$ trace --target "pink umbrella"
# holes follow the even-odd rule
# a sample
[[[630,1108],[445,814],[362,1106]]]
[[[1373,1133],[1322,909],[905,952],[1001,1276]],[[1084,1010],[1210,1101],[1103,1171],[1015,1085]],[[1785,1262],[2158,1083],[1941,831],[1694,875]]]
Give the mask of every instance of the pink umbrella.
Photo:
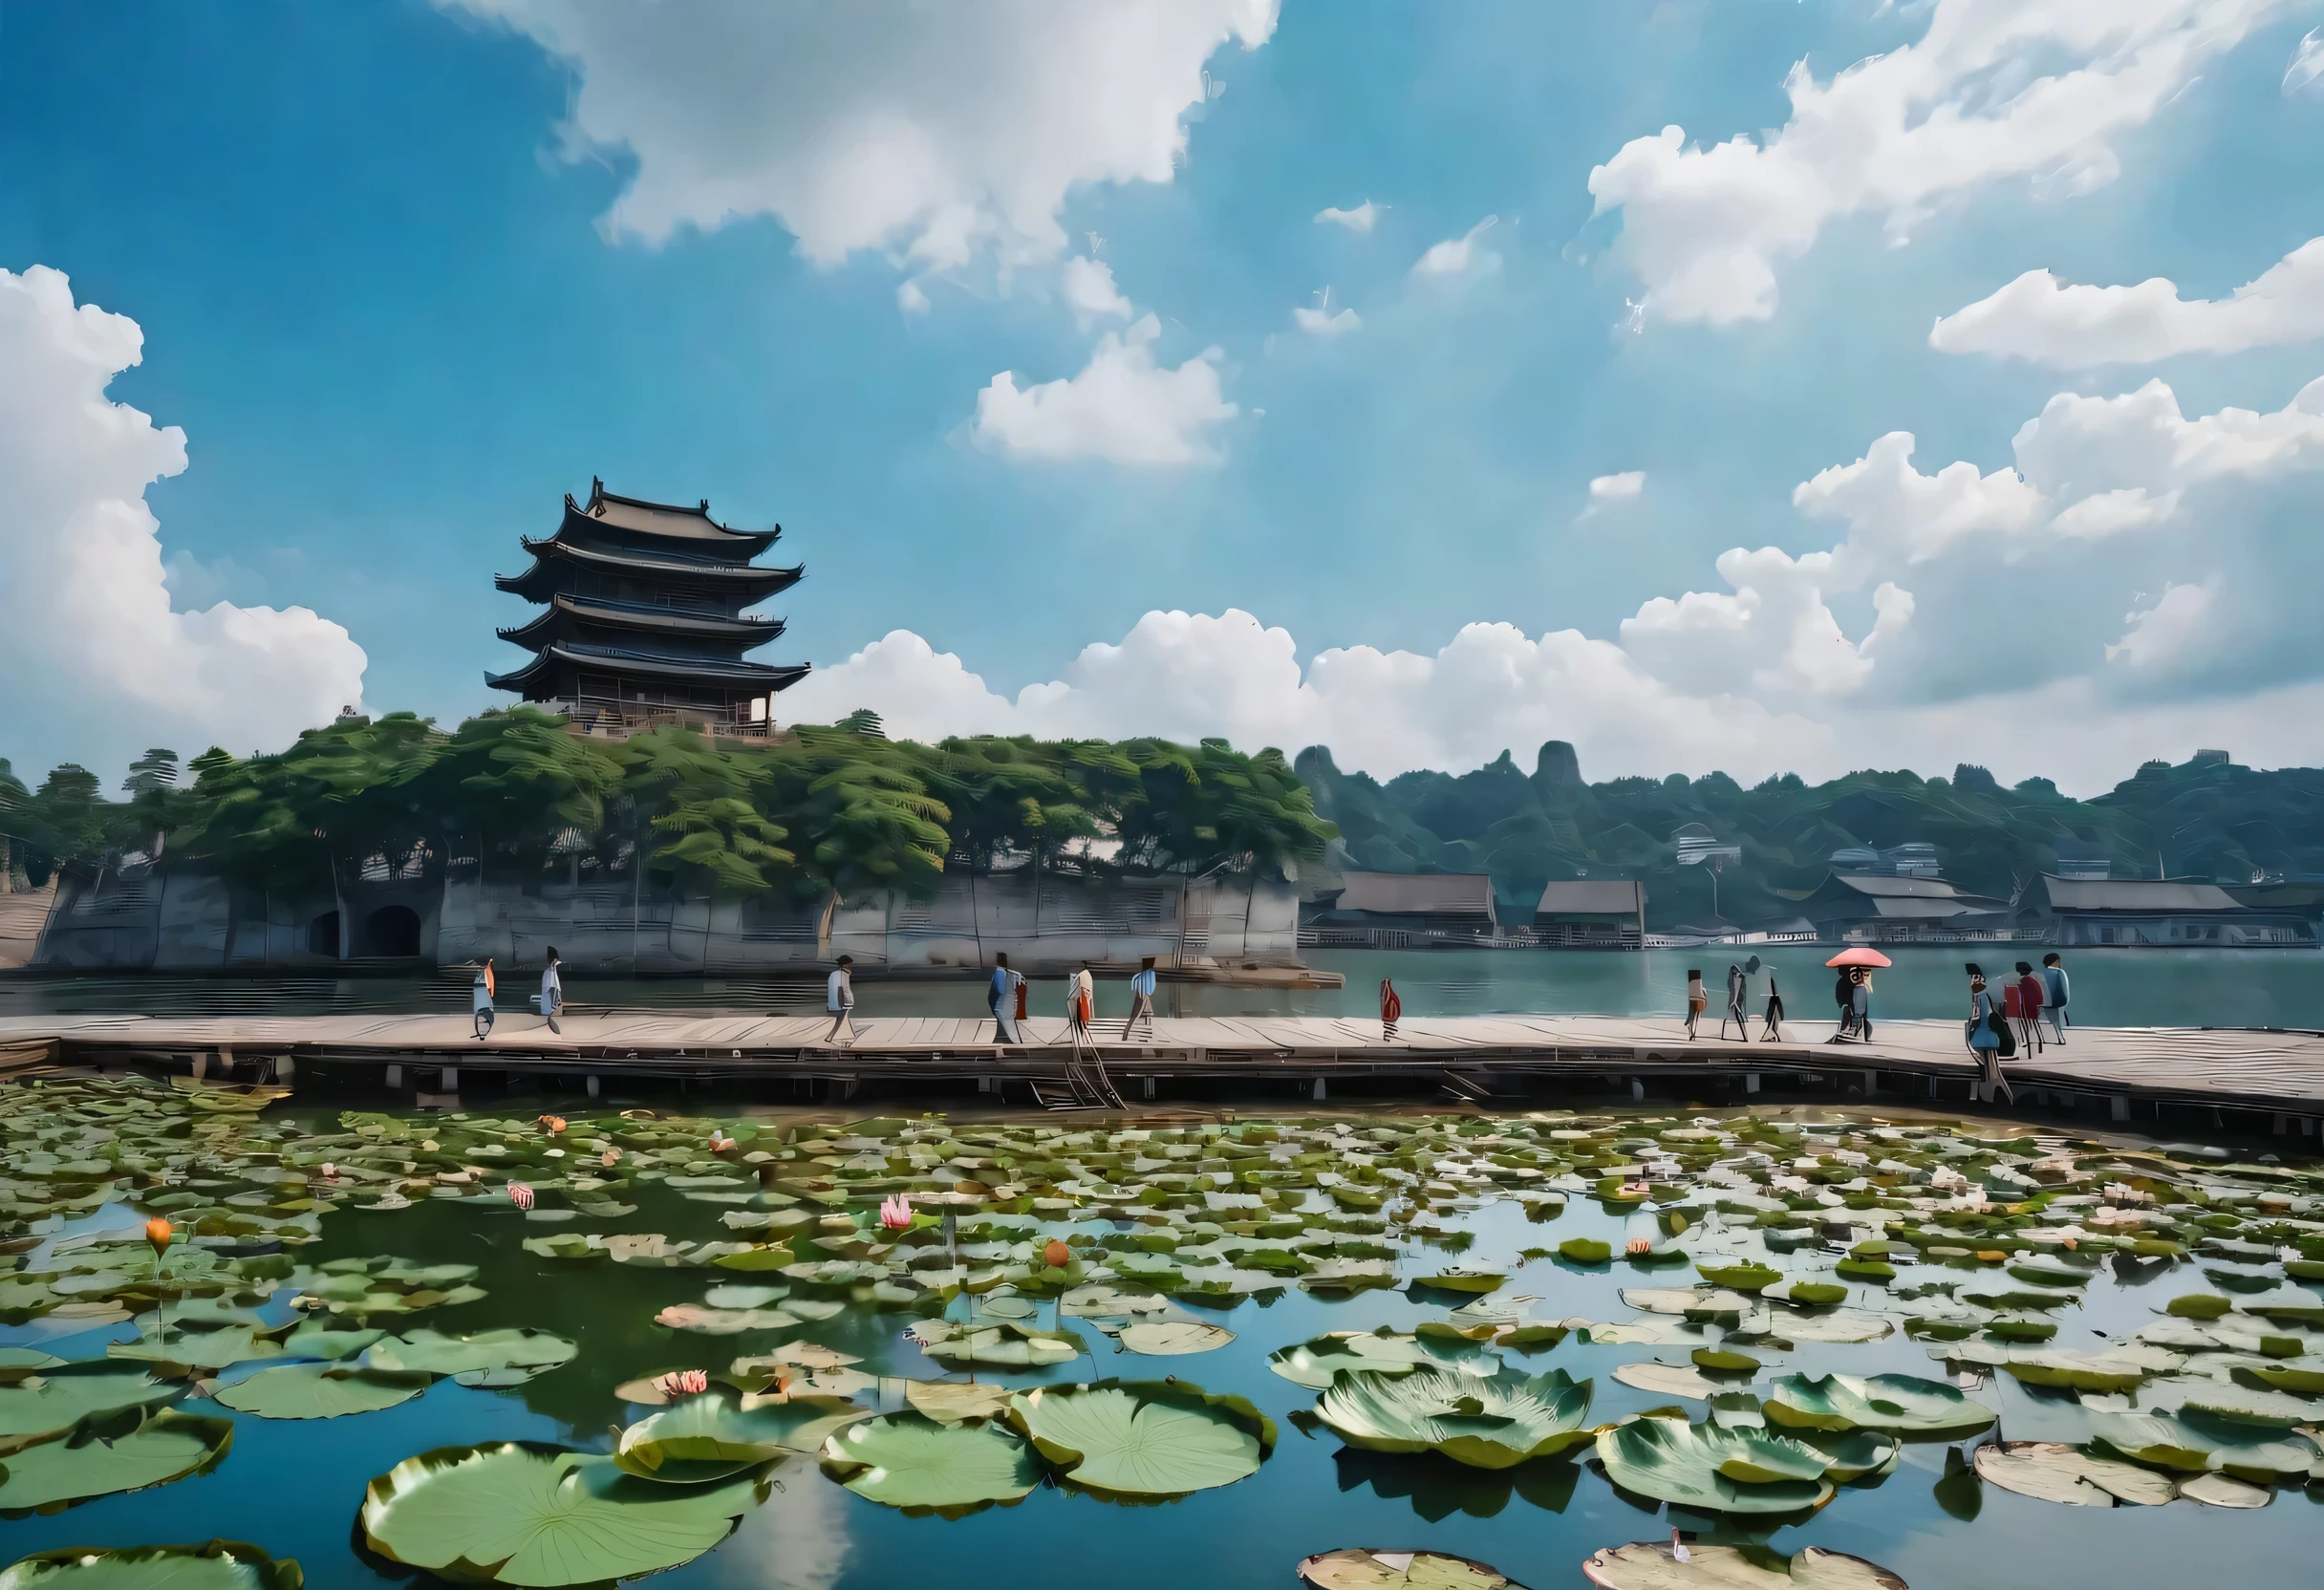
[[[1886,968],[1893,964],[1888,957],[1870,947],[1858,946],[1843,950],[1825,963],[1828,968],[1851,967]]]

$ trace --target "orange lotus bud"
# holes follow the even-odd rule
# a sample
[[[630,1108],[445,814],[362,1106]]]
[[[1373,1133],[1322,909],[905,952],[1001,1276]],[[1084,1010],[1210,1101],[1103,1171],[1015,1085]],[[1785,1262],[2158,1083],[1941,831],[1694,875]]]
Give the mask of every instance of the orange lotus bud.
[[[174,1227],[166,1218],[156,1216],[145,1223],[144,1232],[147,1241],[159,1257],[166,1251],[174,1236]]]
[[[1064,1268],[1071,1259],[1071,1250],[1064,1240],[1053,1238],[1047,1242],[1043,1250],[1043,1257],[1045,1263],[1054,1268]]]
[[[546,1132],[552,1135],[564,1132],[568,1127],[565,1118],[552,1115],[543,1114],[537,1118],[539,1127]]]

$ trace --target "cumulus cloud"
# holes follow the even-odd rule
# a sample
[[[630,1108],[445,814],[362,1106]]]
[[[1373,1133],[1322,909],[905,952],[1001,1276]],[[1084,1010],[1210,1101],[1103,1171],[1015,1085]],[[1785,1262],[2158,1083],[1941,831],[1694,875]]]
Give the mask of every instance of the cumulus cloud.
[[[2313,92],[2324,86],[2324,27],[2306,33],[2296,48],[2282,81],[2282,91],[2286,97]]]
[[[1085,256],[1073,256],[1066,261],[1061,273],[1061,294],[1073,314],[1077,325],[1086,330],[1100,320],[1111,318],[1129,320],[1134,312],[1130,302],[1118,290],[1109,266]]]
[[[2190,353],[2226,354],[2324,337],[2324,237],[2306,243],[2260,276],[2221,300],[2183,300],[2175,284],[2160,276],[2130,287],[2062,286],[2048,269],[2028,271],[1990,296],[1934,323],[1928,344],[1940,352],[2012,356],[2067,368],[2150,362]]]
[[[979,396],[971,435],[980,446],[1014,459],[1049,462],[1092,458],[1130,465],[1155,466],[1216,462],[1219,429],[1239,411],[1222,397],[1218,367],[1223,353],[1214,346],[1173,369],[1158,366],[1152,348],[1160,333],[1159,322],[1151,312],[1119,333],[1105,333],[1087,367],[1076,376],[1020,389],[1013,372],[1000,372]]]
[[[1356,312],[1345,307],[1335,312],[1330,311],[1327,296],[1322,307],[1312,308],[1304,306],[1295,307],[1293,313],[1294,322],[1300,330],[1312,335],[1336,336],[1361,329],[1363,322]]]
[[[2070,197],[2110,183],[2120,170],[2113,140],[2148,121],[2202,70],[2292,0],[1936,0],[1926,32],[1915,44],[1855,63],[1820,84],[1801,61],[1785,80],[1791,118],[1759,140],[1744,135],[1703,148],[1674,125],[1627,143],[1589,176],[1598,214],[1622,213],[1616,256],[1646,284],[1645,312],[1668,321],[1721,323],[1772,318],[1778,301],[1776,262],[1804,255],[1830,222],[1857,214],[1878,215],[1900,245],[1940,202],[2006,178],[2028,178],[2044,196]]]
[[[919,267],[958,268],[990,248],[1002,261],[1053,258],[1065,243],[1057,216],[1072,189],[1092,183],[1169,183],[1187,147],[1185,113],[1210,97],[1203,68],[1223,46],[1259,49],[1277,26],[1277,0],[1130,0],[1096,7],[1074,0],[1007,0],[977,6],[867,0],[832,8],[707,0],[682,6],[638,6],[628,0],[438,0],[521,32],[570,67],[578,80],[559,137],[567,160],[623,150],[635,163],[629,183],[601,223],[608,233],[659,244],[683,226],[712,231],[736,219],[771,216],[794,235],[807,257],[828,266],[862,249],[896,249]]]
[[[1317,225],[1336,225],[1357,233],[1369,234],[1375,227],[1380,207],[1367,199],[1354,208],[1326,207],[1317,212],[1313,219]]]
[[[1501,268],[1501,256],[1484,245],[1485,235],[1497,225],[1498,217],[1489,214],[1460,238],[1442,241],[1427,249],[1410,269],[1410,278],[1416,282],[1452,282],[1492,273]]]
[[[1627,471],[1595,477],[1588,483],[1588,492],[1593,502],[1606,502],[1631,499],[1642,495],[1646,482],[1645,471]]]
[[[220,601],[195,612],[176,609],[146,487],[188,466],[184,433],[104,396],[113,376],[141,362],[142,330],[129,317],[75,303],[66,275],[37,265],[18,275],[0,269],[0,677],[11,679],[8,753],[29,768],[54,755],[120,763],[149,744],[171,744],[190,754],[217,741],[239,753],[276,746],[359,700],[366,657],[343,628],[306,609],[244,608]],[[204,570],[183,559],[176,581],[190,590]]]

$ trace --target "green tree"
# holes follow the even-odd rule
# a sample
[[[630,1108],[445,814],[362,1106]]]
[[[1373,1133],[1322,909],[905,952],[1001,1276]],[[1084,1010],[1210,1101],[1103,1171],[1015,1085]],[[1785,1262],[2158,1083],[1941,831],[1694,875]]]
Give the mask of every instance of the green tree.
[[[697,732],[679,727],[664,727],[623,742],[618,752],[626,792],[656,842],[644,854],[681,880],[691,877],[703,881],[716,893],[747,893],[768,889],[796,860],[784,846],[786,830],[765,817],[751,797],[762,773],[758,752],[722,752]]]

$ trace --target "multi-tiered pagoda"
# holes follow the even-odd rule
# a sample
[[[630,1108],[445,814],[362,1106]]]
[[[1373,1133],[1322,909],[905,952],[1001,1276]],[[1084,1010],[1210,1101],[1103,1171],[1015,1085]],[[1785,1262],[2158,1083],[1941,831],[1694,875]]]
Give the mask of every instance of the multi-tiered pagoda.
[[[487,677],[487,683],[569,715],[576,731],[620,734],[664,722],[694,722],[720,734],[765,734],[774,720],[772,697],[808,673],[807,665],[771,665],[744,660],[744,654],[783,634],[785,621],[745,612],[746,608],[797,583],[801,568],[761,568],[752,562],[778,539],[782,528],[738,532],[712,520],[707,501],[690,508],[613,495],[594,481],[586,505],[566,496],[562,524],[549,539],[522,538],[535,562],[523,575],[496,577],[498,589],[548,606],[534,620],[498,635],[536,654],[527,667]]]

